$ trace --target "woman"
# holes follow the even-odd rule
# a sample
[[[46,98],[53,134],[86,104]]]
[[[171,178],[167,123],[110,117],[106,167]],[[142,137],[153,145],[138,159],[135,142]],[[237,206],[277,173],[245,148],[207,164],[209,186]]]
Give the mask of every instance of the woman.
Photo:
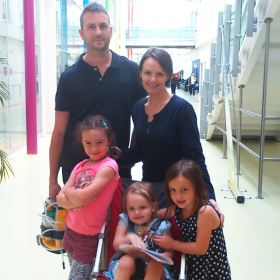
[[[165,88],[169,86],[173,70],[172,60],[169,54],[162,49],[155,48],[151,48],[144,54],[139,65],[139,72],[141,83],[150,96],[147,99],[139,101],[132,109],[132,114],[134,125],[134,130],[137,144],[133,148],[120,150],[116,149],[117,155],[121,160],[122,164],[132,164],[141,161],[143,162],[143,181],[152,182],[163,182],[167,171],[173,164],[180,160],[185,159],[194,161],[200,168],[208,190],[209,196],[218,211],[220,211],[215,201],[215,193],[209,177],[200,141],[197,125],[197,119],[192,105],[185,100],[168,92]]]

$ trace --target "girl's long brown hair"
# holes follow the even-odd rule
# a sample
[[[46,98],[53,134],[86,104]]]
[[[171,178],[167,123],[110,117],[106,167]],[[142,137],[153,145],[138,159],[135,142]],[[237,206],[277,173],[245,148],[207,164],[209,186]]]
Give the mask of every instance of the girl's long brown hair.
[[[166,174],[164,184],[164,188],[167,200],[167,209],[165,217],[169,217],[170,214],[175,205],[171,197],[169,187],[169,182],[179,176],[182,176],[192,182],[194,187],[195,197],[194,210],[196,211],[200,205],[204,202],[209,202],[209,197],[206,186],[203,179],[200,169],[197,164],[192,161],[185,160],[181,160],[170,167]]]
[[[102,116],[98,115],[88,115],[84,120],[76,124],[74,135],[75,135],[74,142],[74,147],[79,150],[83,152],[82,137],[82,132],[86,130],[92,130],[90,129],[96,130],[94,129],[102,130],[106,133],[105,134],[110,142],[109,151],[109,155],[111,158],[113,157],[114,145],[116,145],[116,138],[110,122]]]

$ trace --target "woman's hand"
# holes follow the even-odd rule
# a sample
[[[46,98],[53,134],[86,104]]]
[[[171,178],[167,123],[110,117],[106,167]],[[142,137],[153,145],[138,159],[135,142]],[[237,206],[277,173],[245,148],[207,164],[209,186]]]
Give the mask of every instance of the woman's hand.
[[[116,160],[120,158],[121,158],[121,150],[116,146],[114,146],[113,155],[113,159]]]
[[[173,249],[173,245],[174,239],[171,237],[167,235],[163,235],[165,236],[154,236],[153,239],[154,244],[155,244],[161,248],[166,249],[164,250],[169,250]]]
[[[224,227],[224,215],[216,201],[212,199],[209,200],[209,201],[215,208],[218,213],[219,213],[221,222],[221,227]]]

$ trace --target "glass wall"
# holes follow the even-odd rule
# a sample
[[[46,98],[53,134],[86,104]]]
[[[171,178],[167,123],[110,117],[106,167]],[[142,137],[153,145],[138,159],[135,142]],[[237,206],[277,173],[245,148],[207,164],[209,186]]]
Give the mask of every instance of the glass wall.
[[[193,40],[196,36],[196,11],[197,7],[195,3],[190,3],[189,1],[181,0],[176,0],[176,5],[172,5],[170,0],[162,0],[160,4],[157,1],[143,0],[141,1],[129,1],[128,8],[129,12],[126,35],[126,39],[149,39],[153,38],[180,39],[186,39]],[[154,14],[156,10],[156,13],[161,15],[161,17],[155,17]]]
[[[83,9],[83,0],[77,0],[73,1],[69,0],[56,0],[56,38],[57,60],[57,82],[61,74],[64,71],[78,60],[80,55],[84,52],[84,43],[80,36],[79,32],[80,26],[80,16]],[[109,9],[108,13],[110,18],[110,24],[114,29],[115,23],[115,10],[113,1],[109,1]],[[88,2],[97,2],[105,7],[106,5],[105,0],[91,0]]]
[[[26,106],[25,99],[26,95],[25,90],[25,66],[24,53],[23,4],[23,0],[0,0],[0,56],[1,60],[0,69],[0,81],[4,82],[9,93],[9,99],[4,101],[4,106],[0,103],[0,149],[11,149],[24,140],[26,140]],[[40,62],[39,28],[38,19],[39,8],[38,6],[39,0],[34,1],[35,24],[36,32],[35,36],[36,46],[36,64],[37,100],[37,127],[38,133],[42,131],[42,111],[40,87]]]
[[[83,0],[76,0],[75,2],[66,0],[56,0],[56,37],[57,59],[57,82],[62,72],[77,61],[80,55],[80,54],[84,52],[84,46],[83,41],[80,37],[79,33],[80,25],[80,15],[82,11],[83,7]]]
[[[234,39],[235,21],[233,20],[231,20],[230,36],[229,49],[229,73],[232,73],[232,67],[233,55]],[[236,3],[234,2],[231,7],[231,19],[234,19],[235,17],[235,13]]]
[[[247,0],[242,0],[242,5],[241,22],[241,32],[242,36],[240,42],[240,48],[242,45],[246,35],[247,21]]]
[[[248,5],[248,0],[242,0],[242,5],[241,22],[241,34],[242,36],[240,42],[240,47],[241,47],[246,36],[247,22]],[[256,0],[254,2],[254,6],[256,6]]]

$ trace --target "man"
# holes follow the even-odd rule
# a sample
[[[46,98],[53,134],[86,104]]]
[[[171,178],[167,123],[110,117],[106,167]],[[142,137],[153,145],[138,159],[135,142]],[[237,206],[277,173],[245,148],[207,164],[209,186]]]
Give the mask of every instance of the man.
[[[195,91],[197,80],[195,76],[194,72],[192,72],[190,77],[188,79],[188,83],[190,90],[190,95],[193,95],[191,94],[195,95]]]
[[[128,147],[130,134],[130,125],[131,107],[139,100],[145,97],[147,94],[137,79],[138,65],[124,57],[119,56],[108,48],[112,34],[108,13],[104,7],[96,3],[90,3],[84,7],[80,20],[81,29],[79,31],[81,37],[84,41],[87,49],[86,53],[80,56],[79,61],[62,73],[58,86],[56,95],[55,118],[55,125],[52,136],[49,154],[50,162],[49,195],[52,202],[60,190],[57,180],[59,169],[61,166],[64,184],[67,181],[75,165],[87,157],[85,153],[79,153],[73,145],[73,132],[77,122],[81,121],[88,115],[102,115],[110,121],[116,135],[117,143],[118,147]],[[120,177],[130,177],[130,169],[120,169]]]

